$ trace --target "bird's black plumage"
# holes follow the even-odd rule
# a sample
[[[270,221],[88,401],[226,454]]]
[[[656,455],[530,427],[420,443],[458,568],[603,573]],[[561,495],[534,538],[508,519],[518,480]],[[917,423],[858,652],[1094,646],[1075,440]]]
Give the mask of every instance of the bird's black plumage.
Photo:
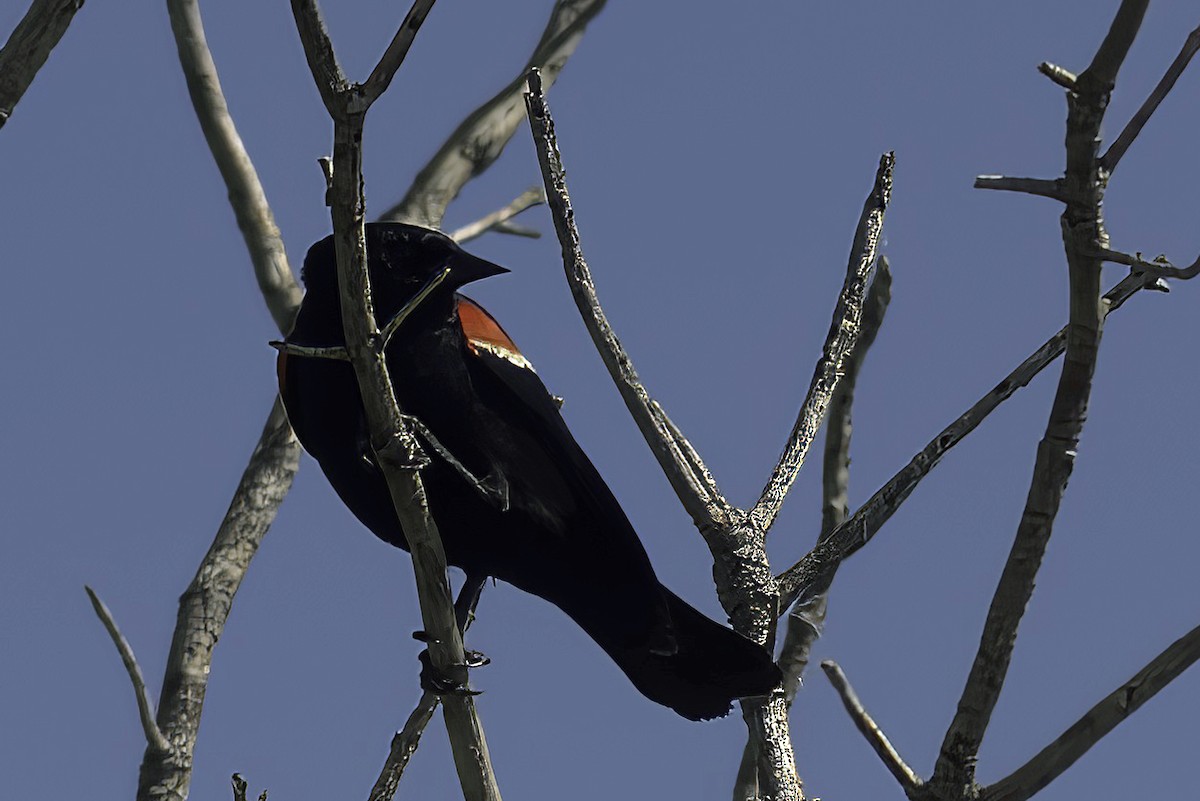
[[[615,498],[567,429],[553,397],[498,324],[479,306],[455,291],[466,283],[507,271],[468,254],[442,233],[403,224],[368,224],[367,249],[376,315],[382,322],[391,318],[437,273],[449,266],[447,278],[406,318],[387,348],[387,363],[401,408],[421,421],[452,457],[483,483],[484,491],[470,483],[458,468],[436,454],[422,475],[449,562],[473,576],[493,576],[549,601],[564,611],[609,654],[643,694],[693,720],[726,715],[734,698],[765,694],[779,682],[778,671],[766,650],[699,613],[659,583],[642,545]],[[407,550],[382,473],[374,463],[355,374],[347,362],[280,353],[281,392],[294,430],[352,512],[378,537]],[[302,270],[307,292],[287,342],[315,347],[344,343],[332,237],[311,247]]]

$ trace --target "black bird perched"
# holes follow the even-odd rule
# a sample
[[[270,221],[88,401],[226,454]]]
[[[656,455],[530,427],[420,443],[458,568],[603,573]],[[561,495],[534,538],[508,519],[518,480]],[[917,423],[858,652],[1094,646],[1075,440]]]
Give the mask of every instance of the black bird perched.
[[[506,333],[483,308],[455,291],[470,282],[508,271],[469,254],[440,232],[400,223],[376,223],[365,228],[375,311],[382,324],[411,302],[423,289],[427,292],[396,331],[385,353],[402,411],[418,419],[442,447],[430,451],[432,463],[422,471],[431,511],[442,536],[448,561],[476,580],[491,576],[552,602],[573,619],[617,664],[644,695],[692,720],[724,716],[735,698],[767,694],[779,681],[780,673],[764,648],[704,616],[659,583],[642,545],[616,499],[567,429],[554,399]],[[293,428],[307,451],[317,459],[336,492],[360,521],[387,543],[408,550],[381,470],[375,462],[356,378],[349,362],[282,352],[279,357],[280,390]],[[308,251],[302,274],[307,291],[287,343],[306,346],[344,345],[333,239],[327,236]]]

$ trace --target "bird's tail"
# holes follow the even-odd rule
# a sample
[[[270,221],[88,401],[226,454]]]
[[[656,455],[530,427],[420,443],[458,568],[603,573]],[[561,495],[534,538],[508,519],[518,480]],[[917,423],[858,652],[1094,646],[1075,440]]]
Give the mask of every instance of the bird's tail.
[[[607,643],[593,631],[589,631],[643,695],[691,720],[703,720],[725,716],[736,699],[767,694],[781,682],[781,674],[767,650],[730,629],[711,620],[664,587],[662,591],[670,614],[675,647],[670,654],[644,643],[635,646]],[[586,621],[578,620],[587,631]]]

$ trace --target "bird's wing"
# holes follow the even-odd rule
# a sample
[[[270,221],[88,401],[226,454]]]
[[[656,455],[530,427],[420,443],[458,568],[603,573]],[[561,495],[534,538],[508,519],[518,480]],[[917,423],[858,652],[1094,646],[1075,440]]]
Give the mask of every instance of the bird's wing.
[[[630,541],[629,545],[644,553],[640,542],[619,504],[567,427],[559,411],[559,405],[509,336],[485,310],[469,298],[458,295],[458,313],[472,358],[467,360],[472,381],[484,404],[498,413],[507,429],[517,463],[507,471],[509,483],[519,490],[521,486],[542,503],[550,505],[566,519],[596,521],[580,528],[592,528],[598,523],[605,529],[600,536]],[[585,535],[582,530],[572,534]]]

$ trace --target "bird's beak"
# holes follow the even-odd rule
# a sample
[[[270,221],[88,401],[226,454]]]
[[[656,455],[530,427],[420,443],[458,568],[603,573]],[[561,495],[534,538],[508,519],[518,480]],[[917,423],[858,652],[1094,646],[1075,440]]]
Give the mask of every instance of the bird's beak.
[[[507,268],[501,266],[466,253],[459,253],[449,265],[451,269],[451,276],[454,284],[459,286],[483,279],[510,272]]]

